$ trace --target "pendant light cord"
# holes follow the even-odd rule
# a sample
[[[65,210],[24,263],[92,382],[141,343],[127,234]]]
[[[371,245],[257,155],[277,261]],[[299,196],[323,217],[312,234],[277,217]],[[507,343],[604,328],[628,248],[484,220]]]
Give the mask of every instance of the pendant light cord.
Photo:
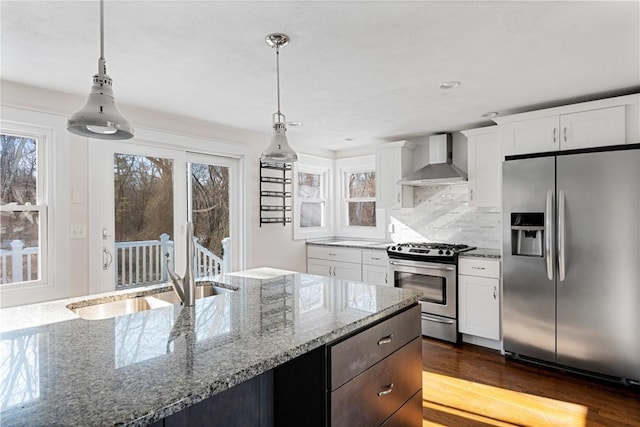
[[[277,69],[277,111],[279,117],[281,115],[280,106],[280,88],[279,67],[279,46],[276,45],[276,49]]]
[[[104,11],[104,0],[100,0],[100,57],[104,59],[104,17],[103,19]]]

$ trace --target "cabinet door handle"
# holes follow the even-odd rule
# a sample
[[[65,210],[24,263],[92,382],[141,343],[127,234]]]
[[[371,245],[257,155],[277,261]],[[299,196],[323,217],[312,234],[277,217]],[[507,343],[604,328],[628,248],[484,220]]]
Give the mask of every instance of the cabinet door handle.
[[[555,144],[557,141],[557,128],[554,127],[553,130],[553,143]]]
[[[397,202],[399,203],[401,201],[401,197],[399,192],[397,195]]]
[[[383,344],[387,344],[392,342],[393,336],[393,334],[390,334],[390,335],[380,338],[377,343],[378,345],[379,346]]]
[[[474,192],[472,188],[470,191],[470,201],[473,201],[473,192]]]
[[[566,125],[563,129],[564,137],[564,142],[567,142],[567,127]]]
[[[379,397],[390,394],[392,392],[394,385],[394,383],[391,383],[382,390],[377,393]]]
[[[385,273],[385,284],[388,284],[388,273]]]
[[[336,266],[334,266],[333,269],[333,275],[335,278],[336,274]]]
[[[497,299],[497,289],[495,285],[493,289],[493,294],[494,300]]]

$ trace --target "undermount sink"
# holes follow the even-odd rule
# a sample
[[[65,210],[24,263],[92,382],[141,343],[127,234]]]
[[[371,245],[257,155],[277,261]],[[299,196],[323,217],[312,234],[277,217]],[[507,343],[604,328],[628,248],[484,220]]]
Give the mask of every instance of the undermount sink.
[[[81,318],[87,320],[98,320],[111,318],[143,311],[180,304],[180,300],[174,290],[154,294],[138,295],[133,295],[129,298],[119,300],[100,303],[98,302],[80,307],[75,307],[77,303],[68,305],[67,308],[75,313]],[[234,292],[235,290],[216,286],[209,284],[204,284],[196,287],[196,294],[195,298],[199,299],[226,293]]]

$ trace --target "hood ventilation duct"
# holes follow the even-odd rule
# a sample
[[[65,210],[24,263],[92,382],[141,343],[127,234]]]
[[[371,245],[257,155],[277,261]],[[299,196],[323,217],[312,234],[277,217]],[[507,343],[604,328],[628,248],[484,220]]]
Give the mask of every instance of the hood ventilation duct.
[[[432,135],[429,139],[429,164],[399,180],[397,184],[418,186],[422,185],[443,184],[452,184],[467,181],[467,174],[452,163],[452,138],[451,134]]]

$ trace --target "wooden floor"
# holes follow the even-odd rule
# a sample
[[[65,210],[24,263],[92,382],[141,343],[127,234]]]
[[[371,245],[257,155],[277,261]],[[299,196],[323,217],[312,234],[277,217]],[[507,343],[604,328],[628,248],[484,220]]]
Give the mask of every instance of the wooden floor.
[[[506,359],[497,351],[468,344],[455,345],[423,337],[423,427],[444,426],[530,426],[534,427],[555,426],[640,426],[640,387],[627,387]]]

